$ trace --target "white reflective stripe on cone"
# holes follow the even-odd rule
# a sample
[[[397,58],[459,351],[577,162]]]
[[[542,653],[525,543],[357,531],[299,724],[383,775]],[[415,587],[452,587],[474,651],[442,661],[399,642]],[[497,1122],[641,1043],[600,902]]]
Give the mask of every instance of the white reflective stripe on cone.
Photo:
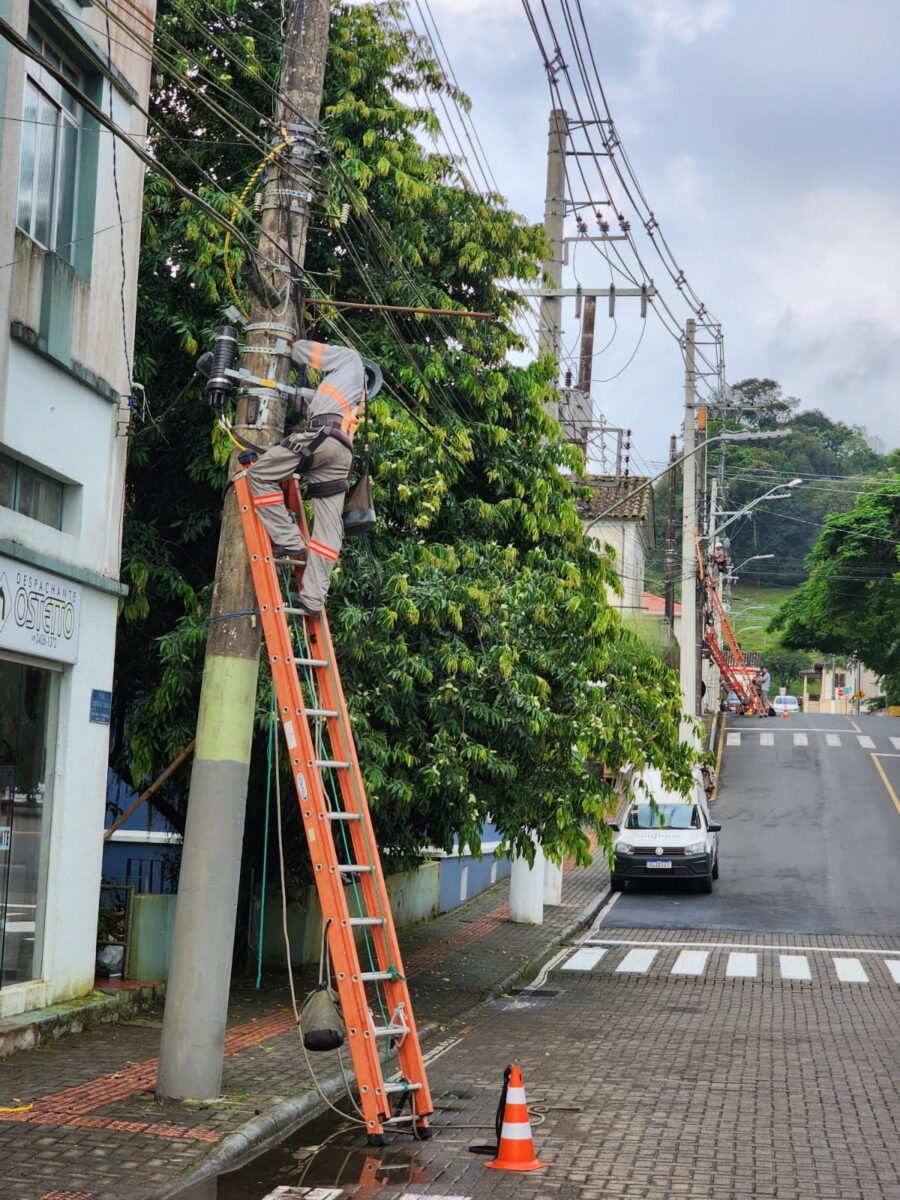
[[[524,1087],[508,1087],[506,1095],[506,1103],[511,1104],[526,1104],[526,1097]]]
[[[530,1122],[518,1123],[510,1123],[504,1122],[501,1134],[501,1140],[530,1140],[532,1137]]]

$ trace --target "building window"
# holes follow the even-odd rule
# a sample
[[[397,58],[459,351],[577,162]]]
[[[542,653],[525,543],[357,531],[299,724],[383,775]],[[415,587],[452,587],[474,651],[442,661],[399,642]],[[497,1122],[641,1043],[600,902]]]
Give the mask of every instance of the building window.
[[[64,491],[64,486],[61,482],[7,456],[0,454],[0,504],[35,520],[62,530]]]
[[[49,827],[49,790],[48,751],[50,739],[52,672],[0,658],[0,987],[38,978],[41,966],[39,945],[43,919],[43,877]]]
[[[80,140],[83,123],[83,110],[66,88],[35,62],[27,60],[17,207],[17,225],[42,246],[54,251],[71,263],[74,259]],[[83,89],[83,77],[33,28],[29,28],[28,41],[77,88]]]

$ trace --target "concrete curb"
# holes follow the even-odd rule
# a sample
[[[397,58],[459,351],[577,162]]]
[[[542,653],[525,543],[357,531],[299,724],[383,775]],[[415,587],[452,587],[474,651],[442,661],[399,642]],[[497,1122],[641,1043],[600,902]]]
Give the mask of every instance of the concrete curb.
[[[327,1106],[314,1088],[298,1096],[281,1102],[265,1113],[251,1119],[227,1136],[212,1154],[179,1180],[162,1191],[147,1193],[143,1200],[169,1200],[213,1175],[237,1169],[282,1141],[302,1126],[326,1111]],[[479,1002],[479,1006],[501,995],[534,969],[547,954],[591,922],[609,898],[611,892],[607,881],[597,898],[584,907],[576,918],[553,938],[535,957],[488,990]],[[333,1103],[345,1094],[344,1079],[338,1074],[319,1085],[325,1096]],[[438,1025],[428,1025],[419,1030],[421,1039],[424,1044],[438,1032]],[[466,1013],[455,1019],[462,1023]]]
[[[78,1034],[103,1024],[112,1024],[154,1007],[164,995],[164,984],[149,983],[137,988],[108,992],[97,989],[88,994],[71,1001],[61,1002],[48,1007],[5,1018],[0,1023],[0,1059],[18,1051],[31,1049],[66,1036]]]

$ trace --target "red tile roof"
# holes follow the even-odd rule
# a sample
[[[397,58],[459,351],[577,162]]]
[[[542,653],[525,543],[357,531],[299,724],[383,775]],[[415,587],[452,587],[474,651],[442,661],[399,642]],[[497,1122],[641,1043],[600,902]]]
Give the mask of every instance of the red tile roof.
[[[645,591],[642,594],[641,610],[655,615],[665,615],[665,602],[664,598]],[[674,609],[674,614],[677,616],[681,614],[681,605],[675,602]]]

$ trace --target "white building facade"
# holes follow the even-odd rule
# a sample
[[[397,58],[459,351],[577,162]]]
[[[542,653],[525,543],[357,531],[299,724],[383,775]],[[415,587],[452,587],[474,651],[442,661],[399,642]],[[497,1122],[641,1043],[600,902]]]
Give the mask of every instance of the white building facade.
[[[119,573],[143,178],[143,163],[80,103],[89,99],[143,145],[154,6],[140,0],[104,9],[72,0],[0,0],[0,17],[31,50],[25,53],[6,29],[0,41],[0,91],[8,119],[0,123],[0,1014],[3,1018],[88,992],[93,984],[109,738],[109,714],[118,601],[125,591]]]

